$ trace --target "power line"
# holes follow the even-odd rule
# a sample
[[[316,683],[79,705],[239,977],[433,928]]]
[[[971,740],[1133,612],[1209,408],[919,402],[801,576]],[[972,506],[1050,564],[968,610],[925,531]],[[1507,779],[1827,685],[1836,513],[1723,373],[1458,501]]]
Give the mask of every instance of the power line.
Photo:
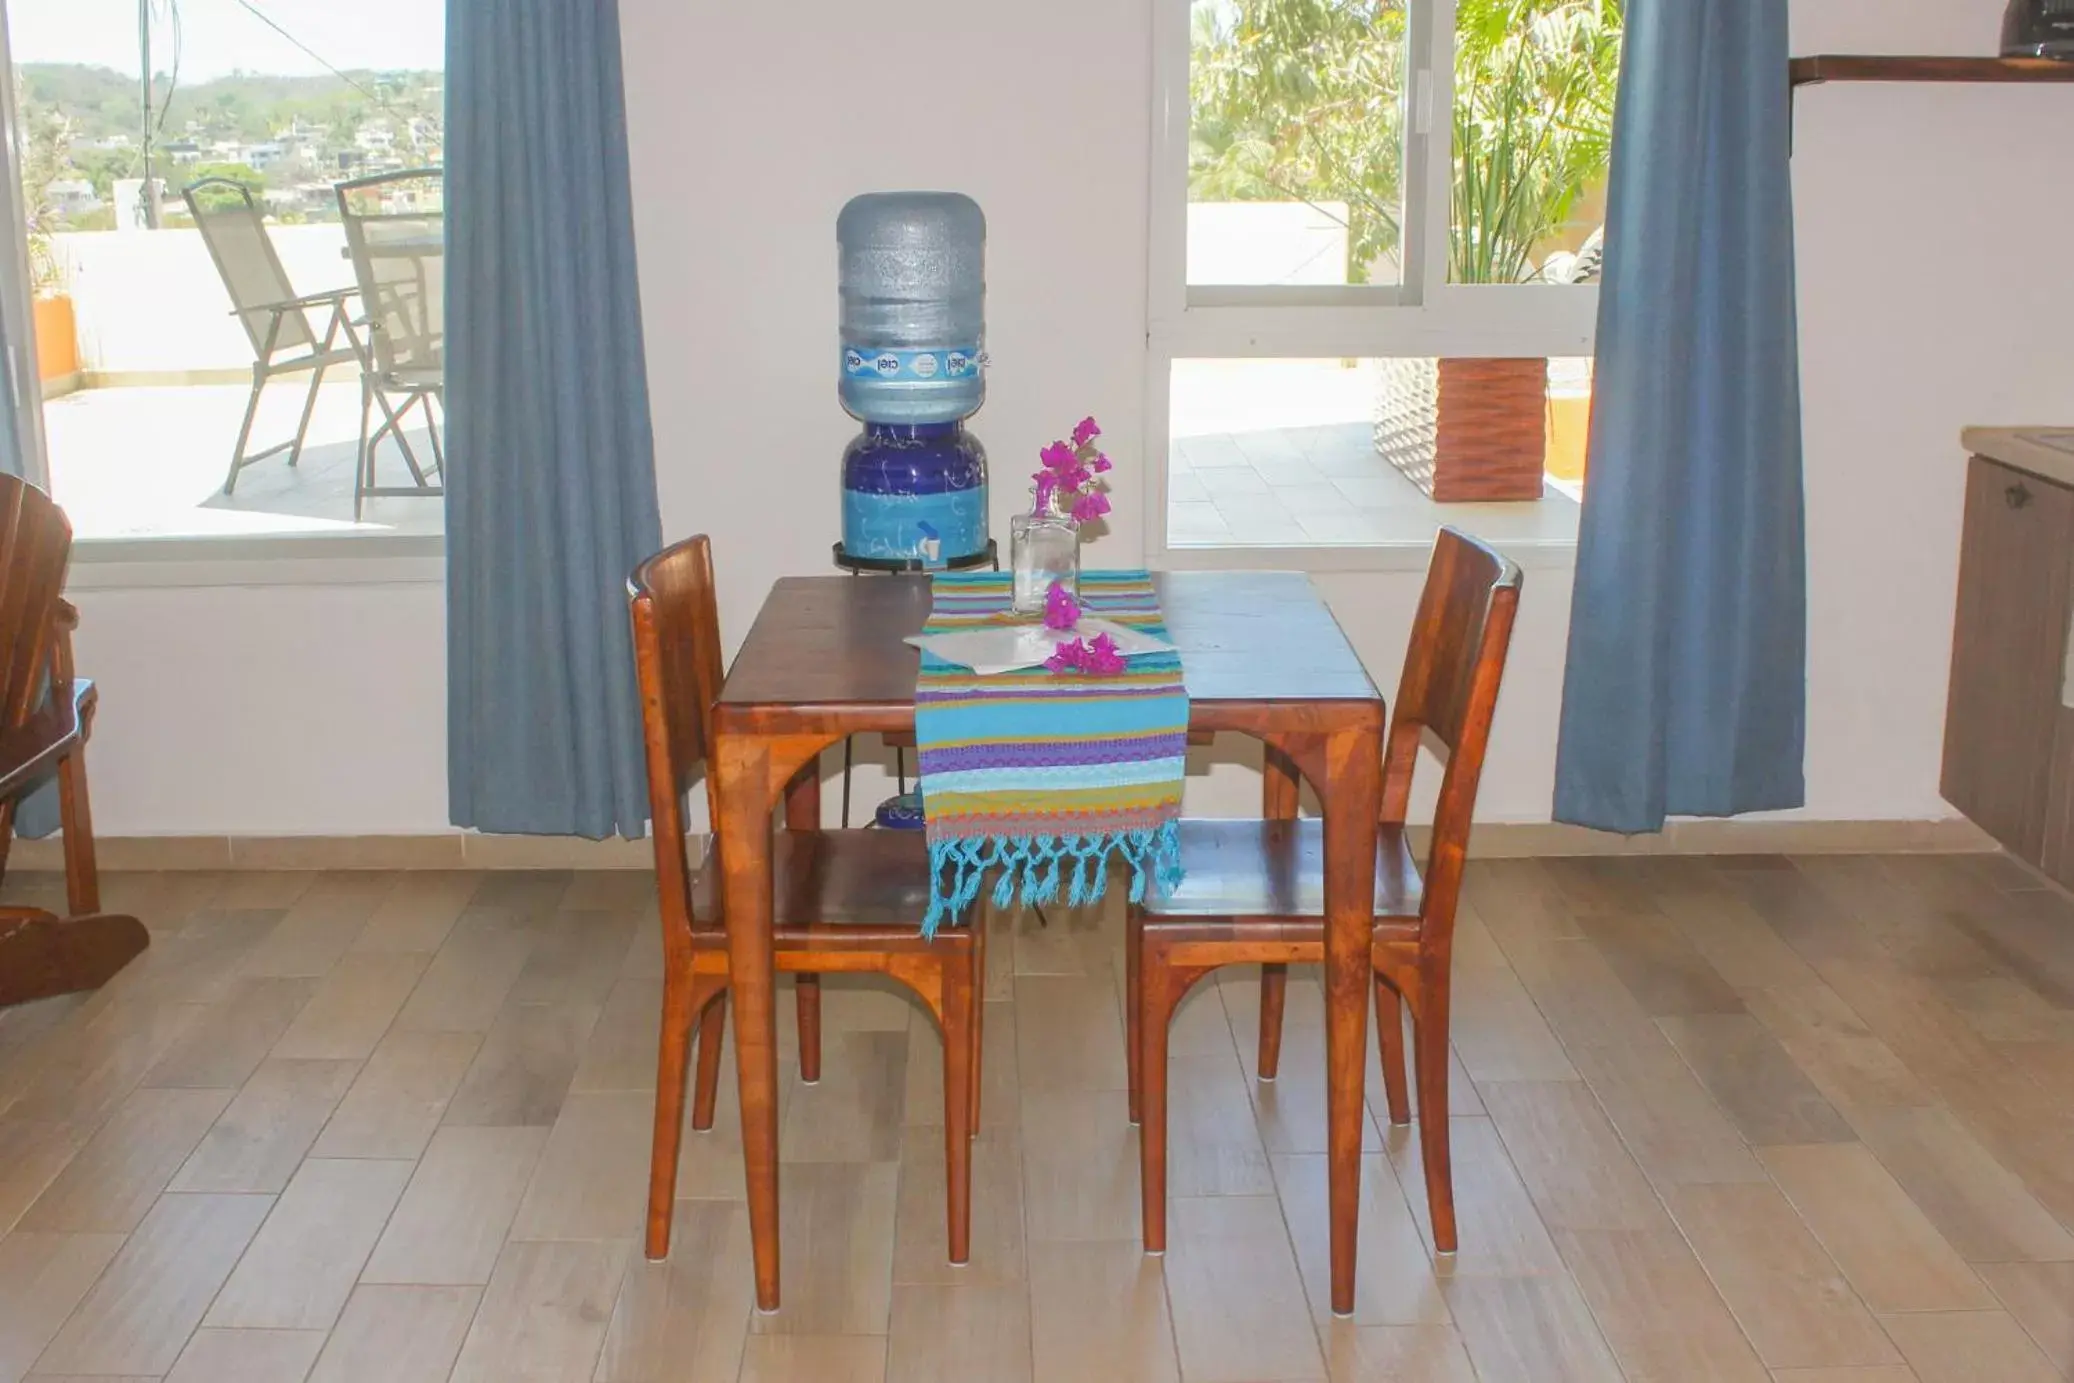
[[[184,52],[184,35],[179,0],[161,0],[166,9],[173,42],[173,55],[166,97],[160,108],[156,123],[156,133],[163,134],[173,99],[179,88],[182,60]]]
[[[400,114],[387,100],[362,85],[296,37],[280,24],[262,11],[250,0],[236,0],[237,4],[258,19],[307,56],[316,61],[335,76],[391,114]]]

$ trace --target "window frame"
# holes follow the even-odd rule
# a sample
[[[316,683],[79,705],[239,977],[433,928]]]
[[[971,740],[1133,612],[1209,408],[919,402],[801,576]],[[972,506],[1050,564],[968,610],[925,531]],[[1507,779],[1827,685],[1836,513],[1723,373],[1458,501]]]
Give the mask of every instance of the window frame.
[[[1318,570],[1423,569],[1426,544],[1210,545],[1170,546],[1167,529],[1172,367],[1176,361],[1207,358],[1576,357],[1594,354],[1599,291],[1598,285],[1459,285],[1446,282],[1452,183],[1456,0],[1408,0],[1403,219],[1406,249],[1403,284],[1330,286],[1242,285],[1190,286],[1186,280],[1192,0],[1152,0],[1153,93],[1149,225],[1145,465],[1148,560],[1159,566],[1277,566]],[[1530,565],[1567,564],[1574,540],[1523,554]]]

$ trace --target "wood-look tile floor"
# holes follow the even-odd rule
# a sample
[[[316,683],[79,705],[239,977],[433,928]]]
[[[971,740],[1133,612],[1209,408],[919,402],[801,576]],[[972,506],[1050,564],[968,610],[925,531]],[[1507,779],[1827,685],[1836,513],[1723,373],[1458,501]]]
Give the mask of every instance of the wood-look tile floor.
[[[1327,1313],[1321,999],[1312,975],[1292,983],[1281,1080],[1254,1079],[1257,974],[1234,968],[1193,996],[1174,1023],[1170,1253],[1139,1252],[1135,1131],[1126,1123],[1117,917],[994,918],[971,1265],[943,1261],[939,1042],[928,1020],[895,992],[828,981],[823,1080],[797,1082],[788,1009],[782,1012],[784,1310],[755,1315],[732,1097],[712,1133],[687,1135],[671,1261],[639,1256],[661,954],[645,875],[271,874],[110,876],[107,904],[147,918],[154,946],[104,991],[0,1014],[0,1382],[314,1383],[1051,1380],[1283,1383],[1310,1380],[1956,1383],[2074,1379],[2074,904],[1998,857],[1486,862],[1471,867],[1456,953],[1454,1146],[1462,1251],[1434,1260],[1413,1136],[1373,1118],[1364,1170],[1359,1313],[1348,1321]],[[23,875],[6,893],[49,902],[57,881]]]

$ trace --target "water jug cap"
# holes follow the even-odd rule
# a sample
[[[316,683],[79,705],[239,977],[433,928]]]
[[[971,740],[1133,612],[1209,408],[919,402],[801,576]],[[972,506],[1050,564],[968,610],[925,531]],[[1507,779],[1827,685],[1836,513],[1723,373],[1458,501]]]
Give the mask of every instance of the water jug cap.
[[[869,193],[852,198],[840,211],[837,228],[838,240],[845,245],[881,244],[905,238],[921,222],[932,222],[949,232],[965,232],[983,241],[985,233],[984,213],[973,198],[959,193],[919,190]]]

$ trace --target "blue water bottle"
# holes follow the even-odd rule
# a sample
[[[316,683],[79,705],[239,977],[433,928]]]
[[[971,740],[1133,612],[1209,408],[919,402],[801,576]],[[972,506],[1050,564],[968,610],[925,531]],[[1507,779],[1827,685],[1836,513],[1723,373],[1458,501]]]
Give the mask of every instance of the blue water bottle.
[[[957,193],[900,192],[863,195],[847,203],[839,217],[841,324],[840,396],[846,410],[866,425],[844,457],[843,555],[854,562],[941,568],[979,557],[988,547],[985,452],[962,424],[984,402],[984,216],[975,202]]]

